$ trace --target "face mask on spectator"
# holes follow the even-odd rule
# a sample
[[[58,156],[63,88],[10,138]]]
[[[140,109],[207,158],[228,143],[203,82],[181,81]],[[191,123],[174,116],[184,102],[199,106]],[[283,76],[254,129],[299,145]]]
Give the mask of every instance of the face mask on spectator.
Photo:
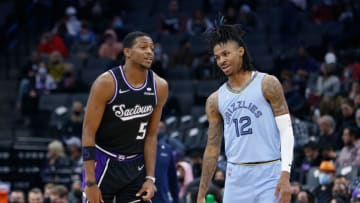
[[[214,182],[213,180],[214,184],[221,188],[224,188],[225,180],[214,180]]]
[[[319,177],[319,181],[320,185],[326,185],[330,184],[331,180],[331,178],[329,174],[320,174]]]

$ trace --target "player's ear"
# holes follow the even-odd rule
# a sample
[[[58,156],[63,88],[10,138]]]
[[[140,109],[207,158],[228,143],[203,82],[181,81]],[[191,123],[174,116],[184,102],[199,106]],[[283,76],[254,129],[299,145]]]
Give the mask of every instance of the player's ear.
[[[245,51],[244,49],[245,48],[241,46],[238,48],[238,52],[240,56],[243,56]]]
[[[124,48],[124,50],[123,50],[125,58],[128,58],[129,57],[131,53],[131,49],[129,48]]]

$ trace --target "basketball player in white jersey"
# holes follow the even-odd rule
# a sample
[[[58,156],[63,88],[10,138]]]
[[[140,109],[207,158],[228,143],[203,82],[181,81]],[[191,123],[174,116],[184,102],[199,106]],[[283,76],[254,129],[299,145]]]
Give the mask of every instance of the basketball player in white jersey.
[[[288,203],[291,197],[290,190],[290,172],[293,154],[294,137],[289,112],[284,95],[281,84],[276,77],[256,71],[252,65],[248,51],[242,38],[243,32],[239,25],[227,25],[221,24],[207,31],[205,35],[213,52],[217,64],[226,76],[228,80],[216,91],[209,96],[206,103],[206,110],[209,123],[208,140],[203,160],[202,176],[197,199],[197,203],[204,203],[207,190],[215,170],[221,146],[222,137],[224,137],[227,166],[223,203]]]

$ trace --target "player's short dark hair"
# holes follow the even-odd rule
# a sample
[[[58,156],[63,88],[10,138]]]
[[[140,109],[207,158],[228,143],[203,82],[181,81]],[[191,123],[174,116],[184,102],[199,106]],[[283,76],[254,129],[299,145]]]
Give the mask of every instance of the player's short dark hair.
[[[134,44],[135,39],[139,37],[145,36],[150,37],[150,35],[144,32],[138,31],[133,31],[135,32],[131,32],[124,37],[123,42],[124,48],[131,48]]]
[[[243,58],[243,67],[241,67],[245,70],[255,70],[254,65],[253,67],[252,60],[250,54],[242,37],[245,33],[239,24],[231,25],[223,24],[219,24],[221,25],[218,25],[213,28],[207,30],[204,34],[205,40],[209,43],[209,47],[212,51],[216,45],[220,44],[224,44],[230,41],[232,41],[236,42],[239,46],[244,48],[245,52]]]

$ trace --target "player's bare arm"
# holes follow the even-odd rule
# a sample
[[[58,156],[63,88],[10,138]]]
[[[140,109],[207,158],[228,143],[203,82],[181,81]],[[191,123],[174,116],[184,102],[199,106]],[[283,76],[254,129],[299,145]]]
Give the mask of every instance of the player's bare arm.
[[[267,75],[264,79],[262,83],[262,89],[264,96],[269,102],[272,107],[277,125],[280,131],[281,149],[282,169],[281,176],[275,191],[275,196],[278,197],[278,203],[289,202],[291,197],[290,186],[289,179],[290,181],[290,174],[291,164],[293,155],[293,135],[290,117],[288,108],[283,91],[282,86],[278,79],[273,76]]]
[[[146,176],[154,177],[155,171],[156,156],[157,144],[157,133],[158,125],[160,121],[163,107],[166,102],[168,95],[168,86],[167,82],[163,79],[156,75],[155,76],[156,85],[157,99],[157,103],[151,116],[148,126],[145,139],[144,150],[145,166],[146,172]],[[140,195],[144,192],[146,192],[146,195],[142,197],[145,201],[150,200],[153,196],[156,189],[151,179],[146,179],[143,186],[137,194]]]
[[[272,107],[275,116],[278,116],[289,113],[288,107],[284,95],[282,86],[278,79],[274,76],[268,75],[266,76],[265,76],[262,82],[262,89],[264,96],[270,104]]]
[[[206,103],[206,111],[208,119],[209,124],[207,145],[205,151],[203,159],[202,173],[197,200],[198,203],[203,203],[205,199],[205,196],[214,173],[217,165],[217,162],[220,152],[221,145],[223,133],[223,121],[220,113],[218,107],[218,94],[219,93],[215,92],[209,96]]]
[[[95,136],[105,109],[106,103],[112,98],[115,87],[113,77],[108,73],[104,73],[96,79],[91,88],[88,100],[86,105],[87,109],[85,113],[83,126],[82,145],[84,147],[90,147],[95,146]],[[84,162],[86,180],[82,180],[84,181],[94,183],[96,182],[95,177],[95,160],[89,160]],[[101,197],[100,190],[96,187],[86,187],[85,191],[87,198],[90,202],[99,202],[103,199]]]

